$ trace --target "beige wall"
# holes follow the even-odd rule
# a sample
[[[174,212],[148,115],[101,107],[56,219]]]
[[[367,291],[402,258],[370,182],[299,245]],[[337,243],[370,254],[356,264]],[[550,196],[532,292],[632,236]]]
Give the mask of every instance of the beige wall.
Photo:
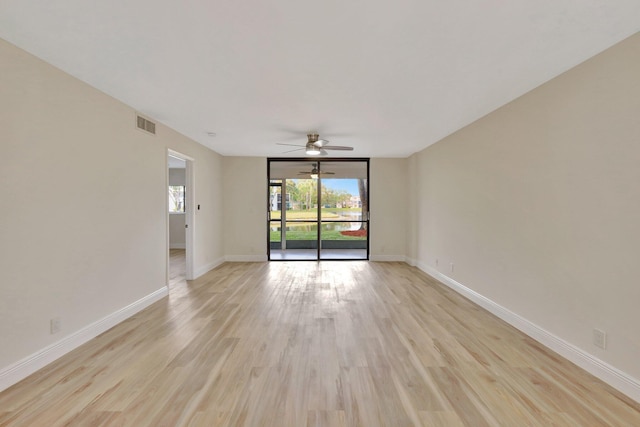
[[[157,126],[157,136],[151,136],[135,129],[135,111],[129,107],[5,42],[0,40],[0,183],[0,269],[2,276],[0,283],[0,370],[125,307],[162,289],[166,285],[167,255],[166,151],[168,147],[195,158],[197,202],[204,208],[196,214],[195,268],[212,264],[223,257],[221,233],[222,207],[222,160],[220,156],[162,125]],[[55,317],[61,317],[62,330],[53,336],[49,331],[49,320]]]
[[[169,168],[168,173],[169,185],[175,185],[186,186],[186,168]]]
[[[407,168],[408,160],[400,158],[373,158],[370,162],[370,220],[370,256],[371,260],[392,261],[404,261],[406,253],[406,230],[408,211]]]
[[[562,339],[633,377],[640,378],[640,323],[638,271],[640,230],[640,38],[638,34],[412,157],[409,161],[411,211],[407,242],[408,254],[422,267],[435,269]],[[608,349],[602,350],[592,345],[592,331],[596,327],[608,332]]]
[[[258,157],[224,157],[224,175],[223,179],[224,191],[223,201],[224,205],[224,247],[227,260],[234,261],[258,261],[267,259],[267,233],[266,229],[267,201],[267,173],[266,169],[267,159]]]
[[[172,249],[185,249],[186,240],[185,217],[185,213],[171,213],[169,216],[169,241],[170,239],[169,247]]]

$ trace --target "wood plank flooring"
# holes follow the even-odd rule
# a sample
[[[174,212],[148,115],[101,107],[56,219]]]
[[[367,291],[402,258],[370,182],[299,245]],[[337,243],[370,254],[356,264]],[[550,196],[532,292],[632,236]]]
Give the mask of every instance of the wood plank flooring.
[[[640,406],[414,268],[402,263],[357,262],[226,263],[193,282],[175,281],[167,297],[0,394],[0,426],[394,426],[640,426]]]
[[[174,286],[181,283],[184,283],[186,275],[186,258],[185,249],[170,249],[169,254],[169,286],[172,290]]]

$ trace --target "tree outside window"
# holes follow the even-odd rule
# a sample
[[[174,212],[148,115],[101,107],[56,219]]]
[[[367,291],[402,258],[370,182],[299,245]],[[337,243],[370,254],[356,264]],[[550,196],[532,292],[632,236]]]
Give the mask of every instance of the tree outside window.
[[[169,186],[169,213],[185,213],[185,186]]]

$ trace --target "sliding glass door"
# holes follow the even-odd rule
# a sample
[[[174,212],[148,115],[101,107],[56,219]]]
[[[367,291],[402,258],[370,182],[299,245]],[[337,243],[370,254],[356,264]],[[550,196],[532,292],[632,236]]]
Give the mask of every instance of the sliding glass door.
[[[321,163],[321,170],[327,173],[320,175],[319,181],[321,185],[320,202],[322,204],[320,225],[320,244],[319,259],[367,259],[368,235],[368,162],[348,161],[327,161]]]
[[[368,259],[369,201],[368,159],[330,159],[326,160],[294,159],[268,159],[269,178],[268,215],[268,251],[270,260],[303,260]]]

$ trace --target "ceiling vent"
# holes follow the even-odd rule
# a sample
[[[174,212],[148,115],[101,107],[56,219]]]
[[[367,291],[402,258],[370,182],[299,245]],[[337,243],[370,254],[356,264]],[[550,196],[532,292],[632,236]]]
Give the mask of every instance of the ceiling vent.
[[[144,131],[149,133],[155,135],[156,131],[156,124],[153,122],[139,115],[136,115],[137,124],[137,128]]]

